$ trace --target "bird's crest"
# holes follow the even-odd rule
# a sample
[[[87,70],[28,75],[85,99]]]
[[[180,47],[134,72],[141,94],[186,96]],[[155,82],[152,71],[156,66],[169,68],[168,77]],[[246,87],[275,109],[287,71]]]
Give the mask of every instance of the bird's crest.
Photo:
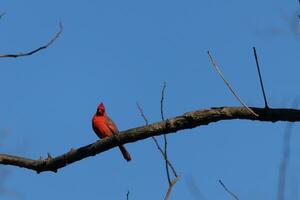
[[[98,107],[97,110],[98,113],[103,114],[105,113],[105,107],[103,103],[104,102],[101,102]]]

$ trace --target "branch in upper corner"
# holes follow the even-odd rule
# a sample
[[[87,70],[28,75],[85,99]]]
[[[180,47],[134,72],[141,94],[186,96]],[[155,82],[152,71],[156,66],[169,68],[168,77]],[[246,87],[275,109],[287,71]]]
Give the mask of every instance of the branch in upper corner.
[[[208,55],[214,68],[215,68],[217,72],[220,76],[228,88],[231,92],[244,107],[252,114],[257,117],[258,117],[258,115],[242,101],[242,100],[235,92],[231,86],[226,80],[216,62],[213,58],[209,51],[208,50]]]
[[[266,97],[264,88],[261,74],[260,69],[260,68],[257,55],[256,50],[255,46],[254,48],[253,46],[253,51],[256,63],[257,68],[260,81],[260,83],[263,95],[265,106],[266,109],[270,108],[269,107],[267,102],[267,98]]]
[[[235,200],[239,200],[238,196],[236,195],[226,187],[224,183],[220,180],[219,181],[220,185],[224,188],[224,190],[232,196]]]
[[[255,117],[244,107],[220,107],[218,108],[214,107],[214,108],[192,111],[176,117],[170,118],[164,121],[157,122],[146,126],[142,126],[122,131],[117,135],[99,140],[91,144],[76,149],[72,149],[68,152],[53,158],[43,159],[33,159],[5,154],[0,154],[0,164],[17,166],[33,170],[38,173],[48,171],[56,172],[57,170],[75,162],[77,162],[88,157],[96,155],[127,143],[132,143],[155,136],[177,132],[177,134],[184,133],[183,131],[179,132],[181,130],[194,128],[200,126],[207,126],[208,124],[224,120],[242,119],[246,120],[263,121],[274,122],[281,121],[300,122],[300,110],[296,109],[281,108],[275,109],[270,108],[269,111],[263,108],[251,107],[260,117]]]
[[[176,172],[175,169],[169,160],[170,159],[166,159],[163,149],[161,148],[156,138],[154,136],[150,138],[154,139],[153,140],[157,148],[160,152],[163,157],[167,162],[173,173],[175,177],[179,177],[178,176]],[[142,108],[138,102],[136,103],[139,111],[141,115],[144,120],[146,125],[148,125],[148,120],[144,113]]]
[[[50,41],[46,44],[38,48],[31,51],[25,53],[11,54],[3,54],[1,55],[0,53],[0,58],[15,58],[20,57],[29,56],[38,52],[49,47],[50,45],[56,41],[61,34],[63,30],[63,26],[61,22],[59,24],[59,30]]]

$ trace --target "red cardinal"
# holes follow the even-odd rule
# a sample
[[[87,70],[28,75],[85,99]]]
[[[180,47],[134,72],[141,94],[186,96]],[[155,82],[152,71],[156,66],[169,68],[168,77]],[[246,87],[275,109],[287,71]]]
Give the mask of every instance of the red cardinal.
[[[111,136],[118,133],[119,132],[118,129],[115,124],[106,113],[105,110],[104,104],[103,103],[99,104],[99,105],[95,114],[93,117],[92,122],[92,126],[94,131],[100,139],[101,138],[109,137]],[[119,147],[124,158],[128,161],[132,160],[131,159],[131,157],[129,153],[122,144]]]

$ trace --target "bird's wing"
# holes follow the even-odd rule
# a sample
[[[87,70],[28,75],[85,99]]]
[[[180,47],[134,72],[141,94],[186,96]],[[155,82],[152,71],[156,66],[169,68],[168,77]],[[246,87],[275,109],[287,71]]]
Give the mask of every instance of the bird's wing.
[[[115,134],[119,132],[119,131],[116,125],[113,121],[109,116],[106,116],[106,124],[109,129],[110,129],[113,134]]]

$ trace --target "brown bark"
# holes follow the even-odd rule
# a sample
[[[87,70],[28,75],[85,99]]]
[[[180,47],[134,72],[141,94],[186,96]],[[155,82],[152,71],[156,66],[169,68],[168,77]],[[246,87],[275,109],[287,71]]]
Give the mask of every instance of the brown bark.
[[[95,155],[126,143],[131,143],[154,136],[171,133],[174,133],[181,130],[194,128],[203,125],[207,125],[213,122],[217,122],[222,120],[241,119],[273,122],[282,121],[288,121],[293,122],[300,121],[300,110],[294,109],[286,109],[282,108],[276,109],[270,109],[250,107],[254,112],[260,116],[256,117],[243,107],[220,107],[209,109],[193,111],[176,117],[148,125],[135,128],[120,132],[120,134],[97,141],[94,143],[81,147],[77,149],[73,149],[66,153],[54,158],[52,158],[49,154],[47,159],[39,159],[35,160],[26,158],[4,154],[0,154],[0,164],[17,166],[22,167],[36,171],[38,173],[46,171],[50,171],[57,172],[58,169],[85,158],[91,156]]]

